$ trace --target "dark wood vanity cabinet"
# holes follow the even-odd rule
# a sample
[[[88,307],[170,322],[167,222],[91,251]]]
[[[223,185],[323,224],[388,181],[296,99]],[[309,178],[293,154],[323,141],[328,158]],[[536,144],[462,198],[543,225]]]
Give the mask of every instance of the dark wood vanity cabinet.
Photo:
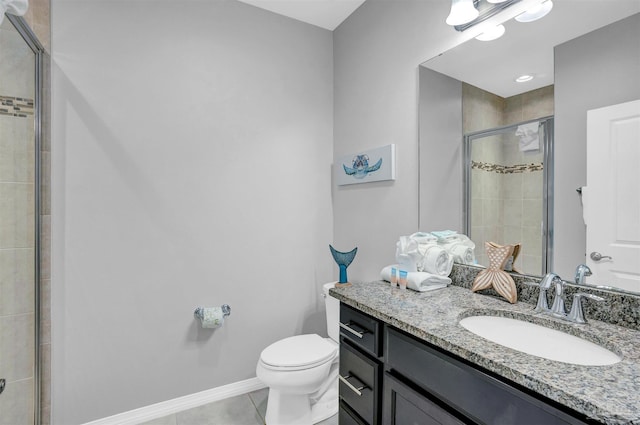
[[[516,387],[488,373],[473,365],[419,339],[382,322],[345,304],[341,304],[340,319],[340,402],[339,425],[419,425],[502,424],[527,425],[582,424],[593,423],[576,412],[566,410],[541,396]]]

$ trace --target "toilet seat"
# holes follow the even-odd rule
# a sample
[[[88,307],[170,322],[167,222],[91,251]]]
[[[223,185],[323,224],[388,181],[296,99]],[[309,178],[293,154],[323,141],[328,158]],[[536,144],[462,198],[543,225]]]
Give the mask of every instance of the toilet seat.
[[[270,345],[262,351],[260,358],[261,363],[266,369],[275,370],[284,370],[291,371],[309,369],[323,364],[333,360],[337,356],[338,350],[337,345],[316,334],[306,334],[285,338]]]

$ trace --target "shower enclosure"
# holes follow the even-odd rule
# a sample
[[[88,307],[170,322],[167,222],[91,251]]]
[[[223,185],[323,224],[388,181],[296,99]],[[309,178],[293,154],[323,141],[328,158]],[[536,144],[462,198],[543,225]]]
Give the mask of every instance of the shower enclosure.
[[[43,49],[23,19],[8,14],[0,27],[0,425],[39,424],[40,369],[39,364],[39,252],[40,148],[41,74]]]
[[[485,250],[485,242],[494,242],[500,244],[521,244],[520,252],[514,264],[514,270],[524,274],[541,275],[551,270],[552,246],[553,150],[553,116],[511,125],[467,134],[464,138],[464,151],[466,232],[476,244],[476,256],[479,264],[489,266]]]

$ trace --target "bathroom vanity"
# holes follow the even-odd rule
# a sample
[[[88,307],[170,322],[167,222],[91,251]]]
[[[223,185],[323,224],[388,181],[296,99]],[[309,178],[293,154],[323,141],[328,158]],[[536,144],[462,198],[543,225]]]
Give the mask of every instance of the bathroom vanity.
[[[534,313],[532,305],[522,302],[512,305],[493,297],[474,293],[465,288],[454,286],[422,293],[390,287],[387,282],[368,282],[331,290],[330,294],[341,301],[340,404],[340,424],[461,424],[466,423],[543,424],[575,424],[596,423],[619,424],[640,423],[640,331],[591,320],[588,324],[577,325]],[[619,355],[623,360],[610,366],[582,366],[543,359],[495,344],[464,329],[458,322],[471,315],[490,315],[528,320],[596,342]]]

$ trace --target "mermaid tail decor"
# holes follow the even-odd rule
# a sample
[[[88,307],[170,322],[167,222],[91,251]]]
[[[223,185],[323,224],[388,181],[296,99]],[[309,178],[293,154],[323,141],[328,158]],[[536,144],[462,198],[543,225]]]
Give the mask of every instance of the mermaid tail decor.
[[[329,244],[330,251],[335,261],[339,267],[339,280],[338,284],[348,284],[347,277],[347,268],[352,262],[357,252],[357,247],[352,250],[348,252],[340,252],[336,250]]]
[[[512,277],[503,270],[506,263],[513,256],[515,245],[509,245],[501,246],[492,242],[485,242],[485,247],[489,260],[489,266],[478,274],[474,280],[471,290],[475,292],[486,289],[492,288],[500,295],[513,304],[517,301],[517,290]]]

